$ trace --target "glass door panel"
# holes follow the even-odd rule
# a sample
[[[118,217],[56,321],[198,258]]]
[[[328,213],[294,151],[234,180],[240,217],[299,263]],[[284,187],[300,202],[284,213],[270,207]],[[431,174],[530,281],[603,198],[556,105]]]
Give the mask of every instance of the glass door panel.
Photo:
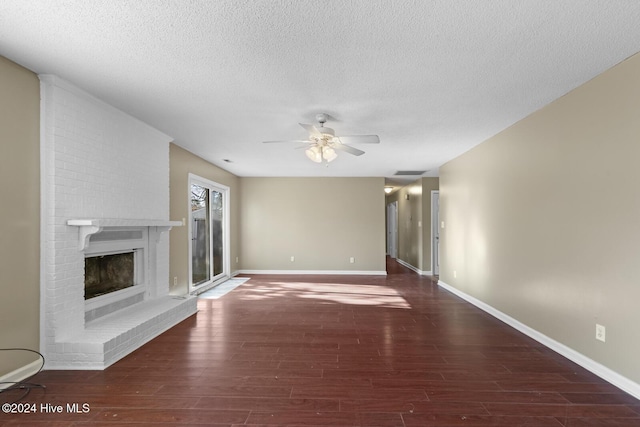
[[[216,277],[224,273],[223,255],[224,240],[223,217],[224,213],[223,208],[223,194],[220,192],[212,190],[211,194],[212,240],[212,250],[213,272],[213,276]]]
[[[195,286],[205,283],[211,280],[211,235],[210,200],[210,190],[197,184],[191,184],[191,252],[192,274],[192,285]]]
[[[210,284],[228,276],[230,267],[229,259],[229,188],[190,174],[190,224],[191,231],[190,236],[191,290],[204,285]]]

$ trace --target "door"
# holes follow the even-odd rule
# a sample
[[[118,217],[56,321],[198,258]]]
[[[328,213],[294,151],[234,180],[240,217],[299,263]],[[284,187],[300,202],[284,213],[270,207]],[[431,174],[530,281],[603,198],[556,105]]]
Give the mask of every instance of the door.
[[[439,275],[439,266],[440,258],[439,254],[440,248],[440,237],[439,233],[440,229],[439,224],[440,223],[439,216],[439,191],[431,191],[431,203],[432,231],[432,275]]]
[[[213,283],[229,276],[230,265],[229,260],[229,188],[197,176],[189,175],[190,205],[189,231],[190,241],[189,251],[190,263],[190,291]]]
[[[392,258],[397,258],[397,239],[398,231],[397,227],[398,203],[397,201],[387,204],[387,254]]]

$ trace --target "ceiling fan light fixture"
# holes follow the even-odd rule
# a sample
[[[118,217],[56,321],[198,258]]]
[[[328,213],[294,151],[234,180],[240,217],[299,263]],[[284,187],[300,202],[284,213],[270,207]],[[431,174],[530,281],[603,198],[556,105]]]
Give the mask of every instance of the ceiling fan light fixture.
[[[340,137],[336,136],[334,129],[324,126],[330,116],[324,113],[316,114],[317,125],[301,123],[298,124],[308,132],[308,140],[282,141],[263,141],[266,143],[291,142],[298,143],[303,143],[307,145],[305,152],[306,156],[312,161],[318,163],[326,162],[328,164],[338,157],[337,151],[342,151],[355,156],[359,156],[366,153],[365,152],[350,145],[352,143],[366,143],[371,144],[380,142],[378,135],[352,135]]]
[[[322,161],[322,152],[319,146],[315,145],[305,150],[305,153],[309,159],[317,163],[321,163]]]
[[[326,146],[322,148],[322,156],[327,162],[331,162],[337,158],[337,154],[334,149],[328,146]]]

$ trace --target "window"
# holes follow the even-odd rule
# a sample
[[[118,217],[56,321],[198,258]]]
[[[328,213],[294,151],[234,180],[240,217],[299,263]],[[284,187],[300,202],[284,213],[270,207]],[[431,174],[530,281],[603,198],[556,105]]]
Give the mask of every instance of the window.
[[[229,276],[229,202],[229,188],[197,176],[189,174],[190,211],[189,231],[190,241],[190,285],[191,291],[198,289],[207,288],[211,285]]]

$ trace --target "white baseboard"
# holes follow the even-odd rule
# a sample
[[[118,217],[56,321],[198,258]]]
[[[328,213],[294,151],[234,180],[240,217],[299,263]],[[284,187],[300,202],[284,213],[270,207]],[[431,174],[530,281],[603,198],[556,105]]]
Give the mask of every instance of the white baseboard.
[[[423,271],[412,265],[404,261],[399,258],[396,258],[396,261],[400,264],[407,268],[408,268],[417,273],[420,275],[432,275],[432,271]]]
[[[506,314],[483,302],[444,282],[439,280],[438,285],[477,307],[547,347],[579,365],[598,376],[640,400],[640,385],[603,365],[526,325]]]
[[[386,275],[387,271],[368,271],[346,270],[345,271],[339,270],[239,270],[239,274],[252,274],[275,275]]]
[[[39,359],[35,361],[21,367],[0,377],[0,390],[3,390],[12,385],[10,384],[2,384],[5,383],[14,383],[22,381],[36,374],[42,365],[42,361],[43,360]]]

